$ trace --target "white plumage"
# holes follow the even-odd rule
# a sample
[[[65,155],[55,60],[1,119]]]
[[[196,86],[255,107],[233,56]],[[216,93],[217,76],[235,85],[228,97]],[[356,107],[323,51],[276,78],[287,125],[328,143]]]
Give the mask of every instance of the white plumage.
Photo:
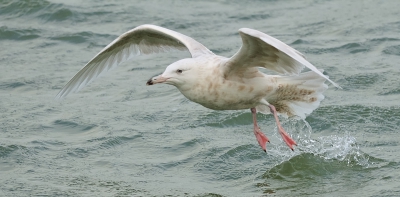
[[[190,37],[168,29],[153,25],[142,25],[123,34],[108,45],[83,67],[62,89],[58,94],[57,98],[64,97],[70,93],[78,91],[101,74],[136,55],[163,52],[173,49],[189,51],[192,57],[178,61],[168,66],[163,74],[150,79],[146,84],[150,85],[164,83],[176,86],[187,98],[208,108],[218,110],[228,110],[249,109],[253,112],[254,133],[262,149],[266,150],[265,143],[270,140],[259,130],[255,115],[257,110],[264,113],[270,112],[274,115],[279,131],[287,145],[293,150],[292,146],[296,144],[284,130],[280,124],[277,113],[288,116],[296,116],[304,118],[319,106],[320,102],[324,99],[323,93],[328,87],[323,81],[327,80],[337,87],[341,88],[303,57],[301,53],[280,41],[259,31],[243,27],[239,31],[243,44],[239,51],[230,58],[217,56],[204,46]],[[288,76],[267,75],[259,71],[260,67],[275,71]],[[300,73],[305,66],[312,71]]]

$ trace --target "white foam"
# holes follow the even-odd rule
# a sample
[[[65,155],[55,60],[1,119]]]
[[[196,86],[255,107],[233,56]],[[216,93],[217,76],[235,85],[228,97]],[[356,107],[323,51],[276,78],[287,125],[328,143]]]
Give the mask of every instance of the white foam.
[[[282,158],[284,162],[295,156],[306,153],[311,153],[328,161],[331,160],[336,160],[347,163],[348,166],[359,165],[363,167],[367,167],[371,166],[368,155],[360,150],[360,148],[357,144],[356,138],[352,136],[347,131],[334,135],[322,136],[314,138],[312,136],[312,127],[304,120],[289,119],[282,121],[282,125],[285,129],[297,143],[299,145],[295,147],[295,151],[290,151],[279,135],[276,129],[273,137],[279,138],[279,142],[272,143],[269,147],[269,153]],[[271,142],[276,140],[274,138]]]

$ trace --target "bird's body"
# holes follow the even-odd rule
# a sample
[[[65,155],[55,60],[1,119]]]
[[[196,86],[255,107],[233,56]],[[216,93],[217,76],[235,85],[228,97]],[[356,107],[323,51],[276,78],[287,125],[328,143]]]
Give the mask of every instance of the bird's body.
[[[248,109],[256,106],[259,104],[259,100],[267,95],[269,90],[273,88],[272,78],[268,77],[260,72],[255,72],[245,78],[230,78],[224,75],[224,65],[223,63],[227,58],[219,56],[215,56],[208,58],[200,58],[204,60],[197,61],[193,61],[193,59],[184,59],[185,63],[199,64],[194,66],[199,77],[195,80],[182,86],[177,86],[181,93],[190,100],[210,109],[217,110],[233,110]],[[262,83],[266,86],[254,86],[258,83]]]
[[[323,82],[326,81],[317,74],[313,72],[303,73],[299,75],[291,77],[290,76],[268,75],[261,72],[257,69],[250,71],[232,75],[225,70],[229,70],[225,62],[229,60],[228,58],[215,55],[206,55],[195,58],[187,58],[174,63],[176,65],[190,65],[191,69],[184,72],[192,72],[196,73],[196,77],[176,86],[184,96],[190,100],[210,109],[217,110],[235,110],[248,109],[256,107],[261,112],[266,113],[270,113],[269,109],[265,110],[261,101],[264,99],[269,103],[273,104],[281,115],[305,117],[307,111],[314,110],[323,98],[322,92],[328,88]],[[301,103],[306,106],[306,110],[301,110],[296,111],[288,106],[293,103]],[[308,80],[311,85],[307,86],[304,85],[304,80]],[[316,103],[315,107],[309,106]]]
[[[301,53],[274,38],[256,30],[245,28],[238,30],[244,44],[239,51],[230,58],[216,55],[193,39],[177,32],[153,25],[142,25],[123,34],[113,41],[98,54],[67,83],[57,96],[62,98],[71,92],[79,90],[99,75],[122,62],[137,54],[145,54],[164,51],[169,49],[188,50],[193,57],[180,60],[169,65],[163,73],[148,80],[147,85],[162,83],[173,85],[188,99],[210,109],[217,110],[231,110],[250,109],[253,115],[254,133],[260,146],[266,151],[265,143],[269,141],[258,127],[255,115],[257,111],[273,114],[282,137],[288,146],[293,150],[292,146],[296,144],[284,130],[281,126],[277,115],[278,113],[289,117],[296,116],[304,118],[319,106],[320,102],[324,99],[323,92],[329,87],[324,83],[326,79],[339,88],[337,85],[305,59]],[[268,75],[258,70],[260,66],[287,75]],[[299,73],[306,65],[311,71],[303,73]]]

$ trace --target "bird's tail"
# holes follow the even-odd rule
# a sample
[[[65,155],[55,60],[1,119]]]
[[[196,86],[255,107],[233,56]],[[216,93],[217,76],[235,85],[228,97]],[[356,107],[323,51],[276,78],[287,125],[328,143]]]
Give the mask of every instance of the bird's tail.
[[[289,116],[287,117],[297,116],[304,119],[308,115],[319,106],[320,103],[324,98],[323,92],[329,87],[324,83],[327,80],[313,71],[309,71],[295,76],[276,76],[276,86],[269,96],[265,99],[271,104],[274,105],[277,111],[280,115]],[[259,105],[261,106],[257,106],[257,110],[261,112],[265,112],[269,113],[269,110],[267,106],[263,106]]]

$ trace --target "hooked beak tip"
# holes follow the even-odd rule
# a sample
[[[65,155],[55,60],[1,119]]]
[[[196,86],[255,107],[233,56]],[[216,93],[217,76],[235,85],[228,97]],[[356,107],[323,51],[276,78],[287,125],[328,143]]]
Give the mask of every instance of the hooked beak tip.
[[[153,77],[149,79],[146,83],[146,85],[152,85],[160,83],[162,83],[166,82],[169,78],[166,78],[161,75],[160,75]]]
[[[151,81],[153,80],[151,79],[147,81],[146,84],[147,86],[155,84]]]

